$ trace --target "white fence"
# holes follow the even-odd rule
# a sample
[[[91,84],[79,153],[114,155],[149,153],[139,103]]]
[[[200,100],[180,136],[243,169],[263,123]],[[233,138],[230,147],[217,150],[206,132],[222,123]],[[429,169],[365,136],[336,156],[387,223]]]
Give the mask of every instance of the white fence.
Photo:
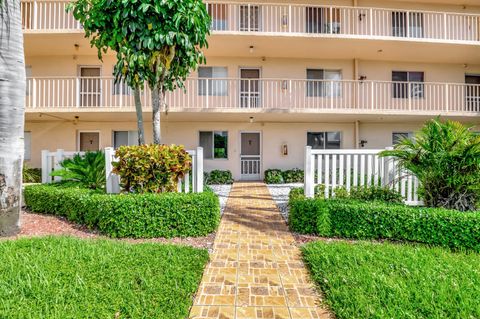
[[[192,159],[192,169],[183,178],[178,181],[177,191],[187,193],[198,193],[203,192],[203,185],[204,181],[203,172],[203,147],[198,147],[194,150],[187,150]],[[60,168],[60,163],[64,160],[72,157],[76,154],[84,155],[84,152],[67,152],[61,149],[56,150],[58,151],[52,152],[45,150],[42,151],[42,183],[50,183],[54,181],[60,181],[61,177],[53,177],[49,174],[54,170]],[[120,177],[112,172],[113,168],[112,162],[115,162],[115,151],[113,147],[108,147],[104,149],[105,157],[106,185],[106,193],[120,193]]]
[[[315,185],[321,184],[325,185],[325,198],[335,196],[335,188],[340,187],[345,187],[348,191],[353,187],[360,186],[381,186],[390,187],[400,192],[404,199],[406,204],[413,205],[421,205],[422,203],[418,196],[418,179],[414,176],[400,169],[395,160],[391,158],[381,157],[377,154],[384,150],[314,150],[308,145],[305,151],[305,194],[308,198],[314,196]]]
[[[406,112],[417,111],[437,115],[441,113],[480,113],[480,85],[473,84],[451,83],[336,80],[274,79],[204,79],[190,78],[185,81],[185,90],[179,89],[166,93],[166,102],[170,110],[199,109],[251,109],[340,110],[357,113],[361,111],[370,112],[382,111],[387,112]],[[115,84],[114,77],[63,77],[49,78],[37,77],[27,79],[27,90],[25,103],[27,110],[42,109],[134,109],[134,95],[124,84]],[[147,87],[141,94],[142,105],[148,109],[151,105],[151,94]]]

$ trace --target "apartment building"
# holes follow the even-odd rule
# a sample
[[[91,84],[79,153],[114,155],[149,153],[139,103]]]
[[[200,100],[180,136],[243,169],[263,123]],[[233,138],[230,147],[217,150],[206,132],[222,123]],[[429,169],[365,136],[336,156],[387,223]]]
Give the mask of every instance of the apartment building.
[[[190,149],[201,145],[204,149],[206,169],[230,169],[236,179],[260,179],[265,168],[303,168],[304,148],[307,144],[315,148],[385,148],[410,135],[426,120],[438,116],[473,124],[480,132],[480,2],[476,0],[345,0],[337,1],[307,0],[303,1],[285,0],[249,2],[224,0],[206,3],[212,19],[212,32],[206,52],[207,62],[185,82],[186,90],[168,93],[168,112],[161,114],[163,143],[183,144]],[[80,24],[65,12],[66,1],[58,0],[22,1],[27,80],[25,140],[27,161],[33,166],[40,166],[41,150],[83,151],[136,143],[135,109],[131,90],[122,83],[115,84],[112,75],[114,56],[106,56],[102,64],[85,38]],[[150,95],[147,89],[142,96],[145,113],[147,142],[151,141],[151,117]]]

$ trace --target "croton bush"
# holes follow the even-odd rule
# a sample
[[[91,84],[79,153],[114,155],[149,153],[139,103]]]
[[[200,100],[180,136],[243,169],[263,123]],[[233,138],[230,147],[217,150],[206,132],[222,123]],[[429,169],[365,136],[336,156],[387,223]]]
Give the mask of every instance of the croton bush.
[[[113,172],[121,177],[122,187],[125,192],[146,193],[176,192],[179,178],[183,178],[185,174],[191,170],[192,161],[190,156],[183,146],[179,145],[159,145],[151,144],[149,145],[121,146],[116,152],[116,156],[119,161],[113,163]]]

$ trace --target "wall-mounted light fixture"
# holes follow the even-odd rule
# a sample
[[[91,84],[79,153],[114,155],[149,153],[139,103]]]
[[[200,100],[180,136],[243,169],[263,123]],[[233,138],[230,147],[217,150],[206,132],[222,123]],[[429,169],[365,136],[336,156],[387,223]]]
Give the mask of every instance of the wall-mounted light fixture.
[[[360,81],[365,81],[367,78],[367,76],[363,75],[362,74],[359,78]]]
[[[288,145],[285,143],[284,142],[281,146],[281,155],[284,156],[288,156]]]
[[[359,142],[361,148],[364,148],[365,146],[366,143],[367,145],[368,141],[366,140],[361,140],[360,143]]]
[[[249,52],[252,54],[254,51],[254,47],[252,44],[249,48]]]
[[[252,123],[254,122],[254,118],[252,115],[249,119],[249,122]]]

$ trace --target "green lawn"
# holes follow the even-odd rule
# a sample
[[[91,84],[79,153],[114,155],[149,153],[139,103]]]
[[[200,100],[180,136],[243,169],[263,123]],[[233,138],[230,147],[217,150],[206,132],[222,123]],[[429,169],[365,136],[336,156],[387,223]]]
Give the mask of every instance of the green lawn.
[[[109,240],[84,240],[66,237],[48,237],[35,239],[24,239],[12,241],[0,241],[0,318],[124,318],[185,318],[192,303],[192,299],[200,281],[204,267],[208,260],[208,251],[185,247],[150,243],[134,244]]]
[[[338,318],[463,318],[480,318],[480,253],[454,253],[446,249],[420,246],[390,244],[330,242],[315,242],[306,245],[303,249],[305,261],[309,264],[314,279],[320,286],[325,294],[326,301]]]

